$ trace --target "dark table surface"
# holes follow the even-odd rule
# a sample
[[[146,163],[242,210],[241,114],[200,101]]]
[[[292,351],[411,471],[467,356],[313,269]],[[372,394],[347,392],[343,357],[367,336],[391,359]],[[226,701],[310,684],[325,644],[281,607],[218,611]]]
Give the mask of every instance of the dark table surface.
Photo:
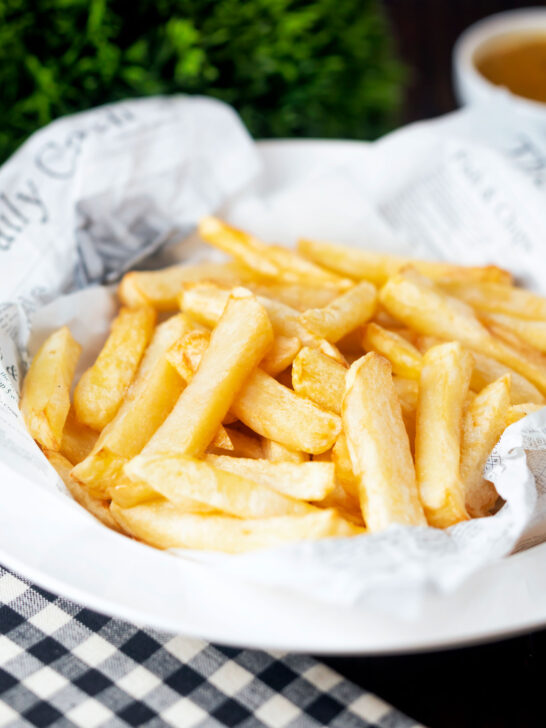
[[[546,676],[546,630],[486,645],[439,652],[387,657],[348,658],[322,658],[325,662],[357,684],[365,687],[430,728],[543,728],[546,724],[546,711],[543,698],[543,681]],[[460,33],[472,23],[495,12],[528,6],[533,3],[502,0],[383,0],[393,27],[400,56],[410,69],[403,114],[404,123],[431,117],[456,109],[451,82],[451,54],[454,42]]]

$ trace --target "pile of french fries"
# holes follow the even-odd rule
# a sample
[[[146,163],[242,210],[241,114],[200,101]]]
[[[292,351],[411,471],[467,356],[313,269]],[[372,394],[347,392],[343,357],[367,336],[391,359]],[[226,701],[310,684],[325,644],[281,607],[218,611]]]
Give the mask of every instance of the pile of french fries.
[[[227,262],[176,266],[160,271],[126,273],[119,286],[120,309],[101,352],[70,393],[80,349],[65,326],[51,335],[36,355],[24,381],[21,408],[27,427],[76,500],[106,525],[158,548],[184,548],[242,552],[300,540],[353,536],[399,524],[445,528],[466,519],[491,515],[500,505],[494,486],[482,477],[486,459],[507,426],[544,405],[546,390],[546,299],[514,286],[510,274],[495,266],[469,267],[410,259],[302,239],[296,251],[263,242],[214,218],[205,218],[200,225],[201,239],[230,256]]]

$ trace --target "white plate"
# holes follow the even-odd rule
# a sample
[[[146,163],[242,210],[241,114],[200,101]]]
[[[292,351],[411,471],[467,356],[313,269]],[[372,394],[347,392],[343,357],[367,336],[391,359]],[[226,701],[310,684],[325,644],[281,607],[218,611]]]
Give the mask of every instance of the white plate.
[[[329,654],[381,654],[440,648],[496,639],[546,625],[546,544],[504,560],[474,576],[452,595],[430,598],[419,620],[408,622],[351,608],[339,608],[317,603],[291,593],[236,582],[207,567],[181,560],[106,530],[71,501],[59,501],[46,543],[40,535],[45,502],[54,496],[20,477],[10,483],[10,499],[3,504],[0,519],[0,562],[46,588],[99,611],[137,623],[221,643],[256,648]],[[321,161],[339,161],[361,154],[365,161],[365,144],[350,142],[287,142],[266,142],[260,145],[273,185],[294,177]],[[94,545],[99,538],[109,544],[111,557],[104,563],[97,560]],[[506,583],[514,586],[507,594]],[[65,553],[62,559],[52,554]]]

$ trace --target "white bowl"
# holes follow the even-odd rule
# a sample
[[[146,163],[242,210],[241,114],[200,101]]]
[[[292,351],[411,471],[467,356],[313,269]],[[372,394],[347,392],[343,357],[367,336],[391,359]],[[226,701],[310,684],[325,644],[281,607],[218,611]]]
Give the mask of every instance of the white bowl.
[[[487,80],[477,69],[474,61],[476,52],[487,43],[500,36],[513,33],[538,32],[546,31],[546,7],[512,10],[487,17],[471,26],[460,36],[453,50],[453,79],[456,97],[461,106],[508,100],[521,113],[546,123],[546,103],[530,100],[514,94],[507,89],[496,85]]]

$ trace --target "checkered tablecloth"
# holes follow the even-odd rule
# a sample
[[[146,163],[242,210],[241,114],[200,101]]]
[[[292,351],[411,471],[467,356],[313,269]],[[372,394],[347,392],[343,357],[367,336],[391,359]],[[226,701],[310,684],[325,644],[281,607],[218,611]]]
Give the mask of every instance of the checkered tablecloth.
[[[90,728],[128,726],[172,726],[179,728],[194,726],[238,726],[242,728],[272,727],[276,728],[326,725],[338,728],[357,728],[373,726],[384,728],[417,728],[417,724],[370,693],[364,691],[312,658],[298,655],[278,654],[213,646],[197,640],[137,627],[128,623],[107,617],[49,593],[0,567],[0,726],[53,726]]]

